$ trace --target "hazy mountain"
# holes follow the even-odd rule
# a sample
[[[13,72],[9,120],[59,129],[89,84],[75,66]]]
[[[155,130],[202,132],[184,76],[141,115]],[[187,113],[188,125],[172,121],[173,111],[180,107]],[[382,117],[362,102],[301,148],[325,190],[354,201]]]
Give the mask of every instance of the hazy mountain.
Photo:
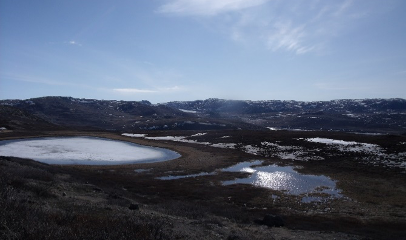
[[[258,129],[263,128],[317,130],[367,131],[376,132],[406,132],[406,99],[373,99],[320,101],[310,102],[269,100],[271,101],[252,101],[213,99],[190,101],[180,101],[161,104],[152,104],[147,101],[126,101],[83,99],[67,97],[43,97],[24,100],[0,100],[1,113],[0,120],[1,127],[13,129],[64,127],[124,131],[182,129],[206,130],[211,129]]]
[[[347,99],[327,101],[315,101],[311,102],[295,101],[285,101],[275,100],[261,101],[227,100],[211,98],[213,99],[190,101],[182,101],[168,102],[165,105],[175,108],[204,113],[211,113],[216,112],[222,114],[247,114],[270,113],[276,112],[307,113],[321,112],[330,113],[384,113],[406,113],[406,99],[371,99],[351,100]]]
[[[175,108],[190,112],[194,112],[201,116],[209,116],[221,118],[229,118],[233,119],[237,118],[245,122],[259,125],[264,127],[290,129],[304,129],[313,130],[317,129],[328,130],[361,131],[387,132],[394,131],[406,131],[406,99],[369,99],[351,100],[345,99],[341,100],[305,102],[299,101],[282,101],[276,100],[260,101],[227,100],[219,99],[209,99],[196,101],[170,102],[165,105]]]
[[[153,105],[147,101],[126,101],[106,100],[80,99],[69,97],[42,97],[25,100],[1,100],[0,104],[3,108],[16,109],[43,121],[56,126],[92,129],[115,130],[129,130],[180,129],[206,129],[233,128],[232,124],[219,120],[210,121],[165,105]],[[7,128],[18,128],[18,126],[10,123],[11,119],[1,116],[0,119],[2,124]],[[32,119],[26,118],[27,124],[32,124]]]

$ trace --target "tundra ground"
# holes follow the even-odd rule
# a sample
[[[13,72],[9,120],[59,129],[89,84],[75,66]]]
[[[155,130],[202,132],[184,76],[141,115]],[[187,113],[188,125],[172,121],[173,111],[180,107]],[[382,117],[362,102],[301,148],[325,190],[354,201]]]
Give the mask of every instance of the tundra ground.
[[[406,234],[406,184],[404,158],[406,135],[385,135],[375,136],[330,132],[248,131],[213,131],[199,132],[185,131],[151,132],[147,133],[150,138],[131,138],[117,133],[99,132],[51,131],[31,132],[3,132],[0,136],[1,140],[8,139],[47,136],[96,136],[167,148],[179,152],[183,157],[165,162],[111,166],[48,165],[31,160],[0,156],[0,178],[1,190],[0,235],[2,239],[191,239],[396,239],[402,239]],[[223,186],[221,182],[248,175],[245,173],[223,172],[219,170],[249,160],[262,160],[264,164],[294,165],[302,173],[328,176],[335,181],[343,197],[335,198],[320,196],[322,201],[303,202],[303,196],[244,184]],[[357,151],[303,140],[316,138],[331,139],[369,144],[380,147],[381,153]],[[267,214],[282,216],[285,226],[280,228],[256,224]],[[184,176],[204,172],[213,174],[170,180],[161,180],[156,178],[167,176]],[[154,140],[153,137],[187,136],[186,141]],[[211,146],[220,143],[237,144],[232,148],[222,148]]]

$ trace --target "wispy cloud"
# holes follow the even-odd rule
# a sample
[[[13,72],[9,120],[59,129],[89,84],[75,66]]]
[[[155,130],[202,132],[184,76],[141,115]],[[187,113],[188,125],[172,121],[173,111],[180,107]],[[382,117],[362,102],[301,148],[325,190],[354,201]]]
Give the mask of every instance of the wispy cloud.
[[[65,82],[61,81],[57,81],[41,77],[24,75],[16,74],[1,74],[0,76],[5,79],[14,81],[18,81],[43,84],[49,85],[64,86],[72,85],[72,83]]]
[[[349,8],[350,8],[353,3],[353,0],[346,0],[340,4],[333,14],[335,16],[340,16]]]
[[[257,45],[259,43],[272,52],[280,51],[291,52],[297,54],[303,54],[311,52],[320,52],[333,38],[345,33],[346,29],[352,28],[356,23],[356,19],[366,15],[367,8],[358,6],[359,2],[352,0],[323,1],[317,0],[300,1],[290,0],[210,0],[169,0],[166,4],[162,5],[157,11],[161,13],[169,13],[182,16],[187,16],[204,17],[205,24],[210,24],[215,28],[222,32],[229,34],[230,38],[237,42],[250,43]]]
[[[170,87],[162,88],[158,89],[162,92],[175,92],[187,90],[183,87],[175,86],[174,87]]]
[[[158,12],[165,13],[169,13],[185,15],[190,15],[211,16],[216,15],[222,13],[233,11],[237,11],[252,7],[261,5],[270,0],[173,0],[168,3],[161,6],[158,10]]]
[[[178,86],[173,86],[175,87],[170,87],[154,89],[147,89],[129,88],[117,88],[113,89],[113,91],[118,93],[125,94],[137,94],[144,93],[142,94],[157,93],[162,93],[175,92],[183,90],[184,89]]]
[[[0,79],[4,79],[7,80],[24,82],[54,86],[82,88],[91,89],[95,89],[94,87],[90,85],[73,82],[70,81],[56,80],[45,77],[33,75],[28,75],[9,73],[0,74]]]
[[[113,89],[114,92],[122,93],[126,94],[143,93],[155,93],[158,91],[144,89],[128,88],[116,88],[118,89]]]
[[[70,45],[74,45],[77,46],[82,47],[82,44],[78,43],[77,41],[71,40],[72,41],[64,42]]]
[[[314,46],[308,45],[305,44],[306,38],[307,33],[304,25],[294,26],[289,22],[278,22],[273,25],[273,30],[268,35],[266,41],[266,46],[273,51],[276,51],[280,49],[284,49],[288,51],[292,51],[298,54],[303,54],[308,52],[314,49]]]
[[[302,54],[310,52],[320,52],[331,39],[345,33],[346,29],[350,28],[356,24],[355,19],[363,14],[356,14],[357,10],[351,9],[353,6],[353,0],[343,0],[333,3],[315,0],[311,1],[303,1],[301,2],[288,0],[282,3],[277,1],[271,2],[264,7],[268,11],[249,12],[245,14],[256,15],[245,19],[251,19],[243,25],[238,25],[234,27],[234,32],[238,31],[238,35],[246,36],[246,38],[255,38],[255,36],[260,36],[263,43],[270,51],[283,51],[292,52],[296,54]],[[254,27],[257,32],[253,34],[251,29]]]

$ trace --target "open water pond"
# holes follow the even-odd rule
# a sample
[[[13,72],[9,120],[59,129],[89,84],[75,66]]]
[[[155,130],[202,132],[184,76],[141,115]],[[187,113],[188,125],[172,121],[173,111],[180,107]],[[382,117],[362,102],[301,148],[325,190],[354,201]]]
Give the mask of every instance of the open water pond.
[[[171,160],[180,157],[180,154],[167,149],[145,146],[127,142],[94,137],[48,137],[46,138],[24,139],[0,141],[0,156],[9,156],[32,159],[41,162],[49,164],[67,164],[90,165],[114,165],[138,163],[155,162]]]
[[[214,172],[210,173],[206,172],[202,172],[202,173],[186,175],[182,175],[174,176],[171,175],[162,177],[158,177],[157,179],[164,180],[173,180],[187,178],[193,178],[201,176],[215,175],[215,173]]]
[[[222,182],[223,185],[240,184],[250,184],[261,187],[272,189],[272,190],[285,191],[289,194],[298,195],[308,193],[325,193],[336,196],[340,196],[339,190],[336,187],[336,182],[325,176],[308,175],[302,174],[294,170],[294,167],[290,166],[280,166],[276,165],[260,166],[263,161],[254,161],[252,162],[243,162],[221,170],[228,172],[245,172],[250,174],[250,176],[246,178],[238,178],[234,180],[226,181]]]

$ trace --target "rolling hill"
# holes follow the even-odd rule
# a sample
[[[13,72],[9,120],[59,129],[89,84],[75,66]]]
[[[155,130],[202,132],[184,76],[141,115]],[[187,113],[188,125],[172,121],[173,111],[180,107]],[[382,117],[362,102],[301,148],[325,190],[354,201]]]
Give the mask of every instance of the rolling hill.
[[[0,100],[0,109],[1,113],[0,122],[1,126],[10,129],[51,128],[63,128],[92,129],[118,131],[168,130],[172,129],[187,130],[234,129],[262,129],[266,128],[288,130],[325,130],[388,133],[406,131],[406,99],[375,99],[319,101],[310,102],[273,100],[265,101],[252,101],[213,99],[190,101],[178,101],[159,104],[152,104],[147,101],[127,101],[84,99],[68,97],[42,97],[24,100]]]

